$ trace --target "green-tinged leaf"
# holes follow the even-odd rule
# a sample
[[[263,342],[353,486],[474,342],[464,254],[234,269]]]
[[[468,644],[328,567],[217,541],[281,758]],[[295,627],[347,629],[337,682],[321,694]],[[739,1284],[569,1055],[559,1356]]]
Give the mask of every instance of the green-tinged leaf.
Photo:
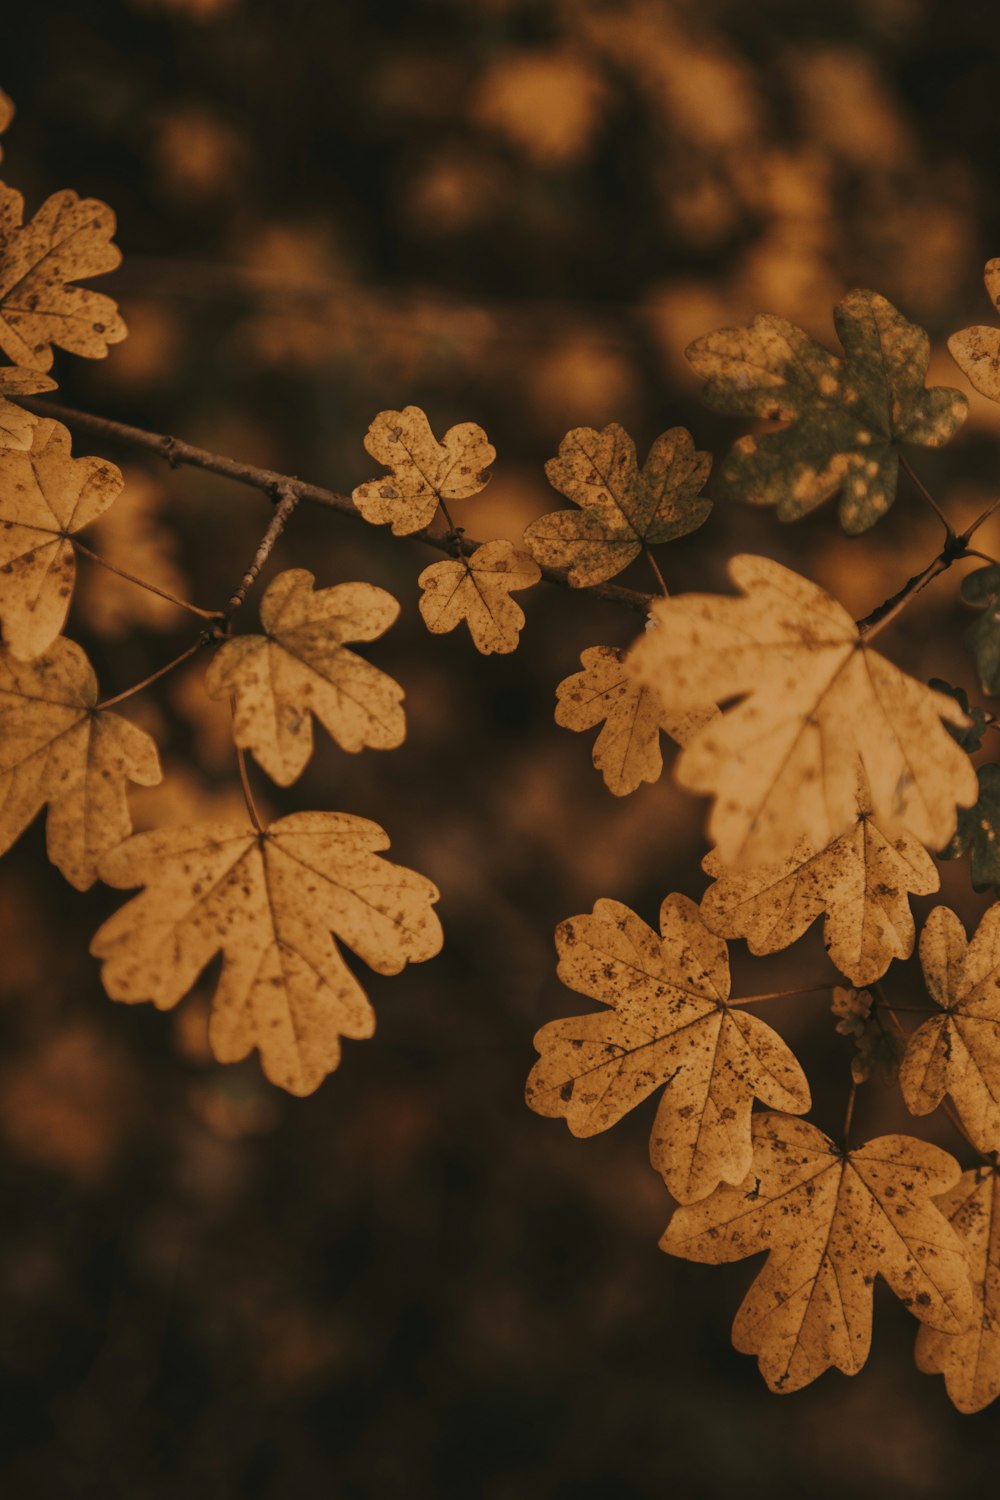
[[[673,428],[657,437],[640,472],[634,442],[618,424],[611,424],[601,431],[586,427],[570,430],[561,442],[558,457],[546,462],[546,474],[551,484],[581,508],[548,513],[528,527],[523,536],[535,559],[543,565],[567,568],[573,587],[586,587],[613,577],[637,557],[644,546],[669,541],[699,528],[711,510],[711,502],[699,495],[711,467],[711,455],[697,452],[690,434],[683,428]]]
[[[1000,894],[1000,765],[990,764],[978,769],[979,799],[971,809],[958,809],[958,820],[956,833],[941,853],[940,857],[948,860],[958,858],[971,848],[971,873],[973,888],[980,892],[991,886]]]
[[[967,695],[964,689],[952,685],[942,679],[936,677],[929,680],[928,685],[935,691],[945,693],[954,698],[964,713],[972,722],[966,727],[952,724],[945,725],[949,732],[961,747],[971,754],[981,749],[983,735],[987,726],[987,712],[978,706],[971,706]]]
[[[778,431],[740,438],[723,464],[713,487],[716,497],[775,506],[780,520],[797,520],[833,495],[840,494],[839,515],[845,531],[855,535],[872,527],[895,501],[900,443],[937,447],[948,441],[965,419],[968,403],[959,391],[945,387],[925,388],[930,339],[924,330],[908,322],[884,297],[866,290],[854,290],[835,308],[834,318],[845,358],[835,356],[795,325],[770,314],[759,315],[749,327],[720,329],[695,341],[685,352],[697,372],[705,379],[704,400],[716,409],[790,424]]]
[[[1000,695],[1000,566],[991,564],[968,575],[963,579],[961,590],[963,600],[983,612],[980,617],[967,633],[966,637],[975,657],[982,690],[989,695]]]

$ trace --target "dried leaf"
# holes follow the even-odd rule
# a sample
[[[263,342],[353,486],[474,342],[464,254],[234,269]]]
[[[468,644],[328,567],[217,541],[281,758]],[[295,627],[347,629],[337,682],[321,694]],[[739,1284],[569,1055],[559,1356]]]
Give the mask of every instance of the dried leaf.
[[[733,1327],[733,1344],[739,1352],[758,1355],[760,1370],[771,1390],[786,1393],[802,1388],[832,1366],[848,1374],[858,1373],[868,1357],[871,1339],[873,1284],[878,1274],[921,1322],[956,1335],[967,1329],[973,1308],[963,1244],[932,1199],[954,1186],[961,1169],[952,1157],[933,1145],[902,1135],[882,1136],[847,1154],[805,1120],[768,1113],[753,1117],[754,1164],[739,1185],[723,1185],[702,1202],[676,1210],[660,1243],[665,1252],[711,1265],[738,1260],[765,1250],[771,1253],[739,1309]]]
[[[528,1079],[527,1102],[540,1115],[565,1118],[574,1136],[589,1136],[609,1128],[656,1089],[664,1087],[650,1139],[651,1161],[679,1202],[692,1202],[710,1192],[720,1180],[737,1183],[746,1175],[751,1157],[750,1121],[753,1098],[783,1109],[805,1111],[810,1103],[808,1084],[796,1060],[780,1037],[755,1015],[728,1005],[730,978],[726,944],[706,931],[694,902],[674,893],[663,902],[660,915],[662,939],[624,905],[599,899],[592,915],[573,918],[556,929],[560,978],[571,988],[611,1007],[605,1011],[548,1023],[534,1037],[540,1056]]]
[[[944,1013],[923,1022],[909,1038],[899,1082],[908,1108],[916,1115],[929,1114],[949,1094],[975,1147],[984,1152],[1000,1149],[1000,905],[989,908],[969,944],[961,920],[948,907],[938,906],[930,914],[922,931],[919,949],[927,991]]]
[[[383,829],[365,819],[334,812],[305,812],[283,817],[262,834],[250,825],[213,823],[141,833],[115,849],[102,863],[101,878],[114,887],[146,886],[99,928],[90,950],[104,962],[103,981],[111,998],[129,1003],[151,1000],[162,1010],[176,1005],[217,952],[225,957],[214,999],[210,1030],[211,1047],[220,1061],[237,1061],[257,1046],[267,1078],[296,1095],[310,1094],[340,1061],[339,1037],[370,1037],[375,1023],[369,1001],[331,937],[332,932],[379,974],[397,974],[407,962],[427,960],[441,949],[441,928],[432,906],[439,894],[427,878],[378,856],[389,844]]]
[[[991,564],[968,575],[962,580],[961,591],[963,600],[982,612],[966,635],[975,657],[982,691],[990,695],[1000,694],[1000,566]]]
[[[675,774],[684,787],[716,796],[709,827],[725,865],[750,865],[791,857],[800,841],[819,850],[854,826],[860,775],[870,788],[872,815],[884,832],[908,831],[930,847],[941,848],[954,833],[957,807],[974,803],[977,786],[973,765],[940,722],[967,723],[954,700],[909,677],[868,646],[843,608],[820,588],[769,559],[740,555],[729,562],[729,575],[743,591],[743,598],[695,594],[657,601],[650,612],[658,624],[634,645],[627,660],[637,682],[651,687],[672,712],[738,697],[743,700],[706,725],[680,753]]]
[[[97,199],[80,200],[72,190],[51,195],[28,225],[23,225],[24,202],[21,194],[0,182],[0,347],[14,363],[46,372],[53,365],[53,344],[82,357],[103,358],[109,345],[122,341],[128,332],[112,298],[71,284],[76,281],[111,271],[121,263],[120,251],[111,241],[116,228],[113,211]]]
[[[647,545],[665,542],[698,529],[711,510],[711,501],[698,497],[711,468],[711,456],[696,452],[691,436],[684,428],[672,428],[657,438],[640,473],[633,441],[621,427],[613,423],[600,431],[590,428],[574,428],[562,439],[558,458],[549,460],[544,468],[551,484],[581,508],[550,513],[528,526],[523,537],[538,563],[568,569],[571,586],[584,587],[609,579],[624,569]]]
[[[972,1279],[974,1310],[971,1326],[965,1333],[949,1334],[924,1326],[918,1332],[915,1352],[917,1367],[926,1374],[943,1373],[948,1393],[957,1410],[968,1414],[982,1410],[1000,1395],[1000,1185],[997,1167],[980,1166],[966,1172],[938,1202],[965,1247]]]
[[[936,691],[948,694],[957,702],[962,712],[970,722],[968,726],[946,725],[948,731],[956,741],[967,753],[971,754],[981,749],[983,736],[987,725],[987,713],[980,706],[971,706],[967,694],[963,688],[954,686],[943,679],[935,677],[929,680],[929,686]]]
[[[869,991],[834,987],[831,1009],[839,1018],[836,1028],[837,1034],[854,1037],[856,1051],[851,1062],[851,1076],[856,1085],[865,1082],[876,1076],[886,1083],[897,1081],[904,1043],[898,1032],[887,1030],[882,1022],[877,1002]]]
[[[978,325],[953,334],[948,341],[948,348],[954,360],[976,390],[991,400],[1000,400],[1000,328]],[[987,262],[984,273],[986,289],[994,308],[1000,310],[1000,257]]]
[[[16,657],[27,660],[47,650],[65,623],[76,574],[74,550],[67,534],[76,532],[102,514],[118,496],[124,480],[115,464],[94,457],[72,458],[69,431],[57,422],[42,419],[34,426],[30,451],[0,449],[0,618],[7,647]]]
[[[661,729],[682,745],[717,712],[715,706],[672,714],[664,709],[654,693],[636,684],[625,668],[625,652],[616,648],[599,646],[585,649],[580,657],[584,670],[564,679],[557,688],[556,724],[575,731],[587,730],[604,721],[593,747],[593,765],[600,771],[609,790],[618,797],[634,792],[643,781],[655,782],[663,771],[659,740]]]
[[[522,609],[510,597],[511,593],[529,588],[539,581],[541,573],[536,563],[507,540],[495,540],[482,545],[470,556],[429,565],[417,580],[423,592],[419,602],[420,613],[432,633],[448,633],[464,620],[476,647],[482,654],[507,653],[516,650],[525,619]]]
[[[294,783],[308,762],[313,750],[312,717],[314,713],[342,749],[355,753],[364,747],[387,749],[400,745],[405,737],[405,718],[401,703],[404,691],[394,680],[343,645],[347,641],[368,641],[381,636],[396,619],[400,605],[390,593],[367,583],[347,583],[313,592],[314,575],[303,569],[289,569],[274,577],[261,601],[260,616],[266,634],[243,636],[223,644],[206,675],[206,688],[211,698],[237,697],[232,729],[236,744],[251,751],[267,774],[281,787]]]
[[[968,404],[960,391],[945,387],[925,388],[930,339],[924,330],[908,322],[883,296],[855,289],[836,307],[833,318],[846,358],[836,357],[794,325],[774,315],[759,315],[749,327],[721,329],[693,342],[685,353],[697,372],[707,381],[702,397],[713,408],[791,424],[778,431],[740,438],[723,464],[714,485],[718,497],[775,506],[780,520],[796,520],[839,492],[839,516],[845,531],[855,535],[873,526],[895,501],[900,443],[937,447],[948,441],[965,419]]]
[[[939,857],[945,859],[957,859],[971,847],[971,874],[973,889],[980,892],[991,886],[1000,894],[1000,765],[988,764],[978,769],[979,799],[971,809],[959,809],[956,833]]]
[[[114,712],[94,712],[98,697],[96,676],[81,647],[60,637],[46,653],[29,663],[18,662],[7,649],[0,653],[0,853],[5,852],[47,802],[47,846],[49,858],[76,889],[86,890],[93,884],[101,855],[125,839],[132,828],[124,788],[128,780],[147,787],[160,781],[157,748],[148,734]]]
[[[884,834],[866,814],[860,814],[851,830],[815,853],[805,841],[786,860],[748,868],[727,869],[714,850],[703,859],[703,869],[716,880],[701,900],[702,917],[709,929],[727,938],[745,938],[753,954],[772,953],[795,942],[821,913],[825,913],[824,942],[834,964],[856,985],[869,984],[883,975],[894,958],[906,958],[912,951],[915,933],[907,894],[926,895],[939,889],[940,879],[933,861],[912,834]]]
[[[483,429],[473,422],[455,425],[446,432],[442,443],[436,442],[424,412],[417,406],[407,406],[401,411],[382,411],[373,421],[363,442],[370,455],[391,470],[391,475],[364,483],[353,490],[352,499],[365,519],[374,524],[391,524],[392,534],[402,536],[422,529],[431,523],[440,502],[470,497],[483,489],[490,477],[483,472],[497,456]]]
[[[38,421],[37,416],[7,399],[11,396],[35,394],[56,389],[56,382],[46,375],[35,371],[14,366],[0,366],[0,449],[8,448],[22,450],[31,448],[32,433]]]

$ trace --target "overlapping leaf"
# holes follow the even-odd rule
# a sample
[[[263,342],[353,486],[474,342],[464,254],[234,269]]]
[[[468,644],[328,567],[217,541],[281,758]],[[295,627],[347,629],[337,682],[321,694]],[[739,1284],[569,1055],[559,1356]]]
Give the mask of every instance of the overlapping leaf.
[[[464,423],[449,428],[440,444],[435,439],[423,410],[409,405],[401,411],[382,411],[373,421],[364,440],[368,453],[391,471],[388,476],[364,483],[354,489],[352,499],[365,519],[374,524],[390,524],[394,535],[401,536],[420,530],[430,524],[440,503],[470,497],[483,489],[490,477],[484,472],[497,456],[483,429],[474,423]]]
[[[922,931],[919,950],[927,990],[943,1012],[921,1024],[909,1039],[899,1078],[905,1101],[912,1113],[923,1116],[938,1107],[946,1093],[950,1095],[974,1145],[982,1152],[1000,1149],[1000,906],[990,907],[969,944],[961,920],[949,908],[938,906],[931,913]]]
[[[0,449],[0,616],[5,644],[15,656],[27,660],[48,649],[66,620],[76,572],[74,551],[69,536],[100,516],[114,502],[123,484],[120,470],[113,464],[95,457],[72,458],[69,431],[56,421],[42,420],[33,427],[30,450]]]
[[[831,1010],[838,1018],[836,1028],[837,1034],[853,1037],[856,1050],[851,1060],[851,1076],[855,1084],[866,1082],[876,1076],[887,1082],[896,1082],[905,1043],[898,1030],[884,1024],[879,1004],[870,991],[839,987],[833,988]]]
[[[675,893],[662,903],[660,937],[629,909],[612,900],[598,900],[592,915],[573,918],[556,929],[560,977],[570,988],[602,1002],[608,1010],[548,1023],[534,1038],[540,1057],[527,1080],[527,1101],[538,1114],[565,1118],[573,1134],[586,1137],[607,1129],[658,1088],[663,1088],[650,1140],[650,1159],[677,1200],[690,1203],[711,1191],[719,1181],[741,1182],[751,1162],[750,1113],[755,1096],[771,1106],[802,1112],[810,1106],[809,1087],[799,1065],[781,1038],[756,1016],[728,1004],[730,984],[727,945],[705,929],[694,903]]]
[[[93,885],[101,856],[127,837],[131,828],[125,790],[128,780],[146,787],[160,782],[160,769],[155,743],[144,731],[112,711],[94,712],[98,697],[96,677],[81,647],[60,637],[47,652],[27,664],[16,660],[8,650],[0,651],[0,853],[4,852],[48,803],[47,842],[49,857],[72,885],[83,891]]]
[[[716,1264],[738,1260],[765,1250],[771,1252],[735,1317],[732,1342],[739,1352],[757,1355],[761,1372],[772,1391],[794,1392],[832,1366],[852,1375],[862,1368],[871,1347],[873,1282],[880,1274],[910,1311],[925,1324],[950,1334],[964,1334],[972,1316],[972,1296],[963,1244],[933,1199],[955,1186],[961,1168],[950,1155],[934,1146],[900,1134],[880,1137],[846,1154],[812,1124],[787,1116],[763,1112],[753,1118],[753,1162],[740,1184],[724,1184],[702,1202],[676,1210],[660,1243],[664,1251],[689,1260]]]
[[[956,333],[949,338],[948,347],[955,361],[977,391],[992,400],[1000,400],[1000,328],[978,325]],[[1000,310],[1000,258],[993,258],[986,264],[984,277],[987,293],[995,309]]]
[[[345,646],[345,642],[369,641],[381,636],[396,619],[400,607],[392,594],[367,583],[349,583],[313,592],[314,575],[303,569],[288,569],[275,577],[261,600],[260,615],[266,634],[242,636],[223,644],[209,668],[205,685],[212,698],[236,697],[232,731],[237,745],[250,749],[267,774],[282,787],[295,781],[307,764],[313,749],[312,716],[316,716],[342,749],[355,752],[364,747],[386,749],[398,746],[405,739],[405,717],[401,704],[403,690],[394,680]]]
[[[1000,566],[991,564],[968,575],[963,579],[961,589],[962,598],[982,613],[968,631],[966,637],[973,651],[983,692],[992,695],[1000,694]]]
[[[973,888],[980,892],[992,886],[1000,894],[1000,765],[988,764],[978,769],[979,797],[972,809],[959,809],[956,833],[939,857],[953,860],[971,849],[971,875]]]
[[[840,360],[787,320],[768,314],[758,316],[749,327],[720,329],[693,342],[685,352],[697,372],[706,380],[703,397],[715,409],[788,423],[783,429],[738,440],[713,482],[716,496],[775,506],[781,520],[795,520],[839,492],[839,516],[844,529],[853,535],[869,529],[890,508],[896,495],[900,443],[937,447],[950,440],[966,417],[967,403],[960,391],[945,387],[925,388],[930,339],[924,330],[908,322],[882,295],[855,289],[835,308],[834,322],[846,356]]]
[[[15,366],[0,366],[0,449],[8,448],[22,450],[30,448],[33,430],[38,420],[35,415],[8,398],[14,396],[29,395],[56,389],[56,383],[48,376],[40,372]]]
[[[559,456],[546,462],[546,473],[551,485],[576,503],[579,509],[553,512],[528,526],[523,537],[539,564],[568,569],[571,586],[584,587],[606,580],[624,569],[647,545],[665,542],[695,530],[707,517],[712,503],[699,495],[711,468],[711,456],[696,452],[691,436],[684,428],[672,428],[656,439],[640,472],[634,442],[618,424],[611,424],[600,431],[590,428],[574,428],[561,440]]]
[[[744,591],[740,598],[694,594],[655,602],[651,612],[658,625],[634,644],[627,661],[636,681],[653,689],[670,712],[741,699],[694,735],[677,760],[676,776],[684,787],[715,796],[709,827],[725,865],[754,864],[790,858],[800,841],[819,850],[854,826],[859,779],[868,784],[872,815],[884,832],[907,831],[933,849],[942,847],[955,832],[956,806],[971,806],[978,792],[973,764],[941,723],[967,723],[955,701],[908,676],[867,645],[845,610],[820,588],[769,559],[739,555],[729,565],[730,578]]]
[[[533,559],[506,540],[496,540],[480,545],[472,555],[430,565],[420,575],[418,581],[422,591],[418,609],[431,633],[447,633],[465,621],[476,648],[483,654],[508,653],[516,649],[525,618],[522,609],[511,597],[511,593],[527,589],[539,581],[541,573]]]
[[[23,224],[24,202],[20,193],[0,182],[0,349],[16,364],[46,372],[52,365],[54,344],[77,355],[95,358],[105,357],[109,345],[122,341],[128,332],[112,298],[72,283],[111,271],[119,265],[122,256],[112,241],[116,219],[108,206],[95,199],[80,199],[72,190],[53,194],[28,224]]]
[[[98,929],[91,951],[103,961],[103,980],[111,998],[127,1002],[152,1001],[162,1010],[176,1005],[216,953],[224,956],[210,1023],[210,1043],[220,1061],[237,1061],[257,1047],[268,1079],[295,1094],[309,1094],[340,1061],[340,1037],[370,1037],[375,1021],[366,995],[342,957],[332,933],[378,973],[393,974],[440,951],[442,930],[432,907],[439,893],[427,878],[380,857],[389,842],[382,828],[364,819],[331,811],[287,815],[262,834],[249,825],[219,823],[157,830],[135,836],[104,859],[101,878],[117,888],[146,887]]]
[[[667,711],[653,692],[635,682],[625,667],[625,652],[616,648],[599,646],[585,649],[581,656],[583,670],[561,681],[556,690],[555,723],[575,731],[589,730],[599,723],[603,724],[593,746],[593,765],[600,771],[609,790],[618,797],[635,791],[642,782],[655,782],[662,772],[661,730],[682,745],[718,712],[714,706],[674,714]]]
[[[716,880],[703,897],[701,909],[706,926],[723,936],[745,938],[754,954],[770,953],[788,946],[802,935],[820,914],[825,914],[824,941],[833,963],[857,986],[869,984],[881,976],[894,958],[906,958],[912,951],[915,933],[908,895],[935,892],[941,885],[936,866],[921,844],[909,833],[884,834],[870,817],[862,813],[850,830],[817,852],[804,842],[785,861],[745,868],[726,868],[713,850],[703,861],[703,869]]]
[[[951,1334],[925,1326],[919,1330],[916,1343],[916,1364],[922,1372],[944,1374],[948,1394],[959,1411],[970,1414],[981,1410],[1000,1395],[1000,1181],[997,1167],[981,1166],[965,1172],[959,1180],[937,1203],[959,1236],[968,1257],[974,1300],[974,1313],[967,1332]]]

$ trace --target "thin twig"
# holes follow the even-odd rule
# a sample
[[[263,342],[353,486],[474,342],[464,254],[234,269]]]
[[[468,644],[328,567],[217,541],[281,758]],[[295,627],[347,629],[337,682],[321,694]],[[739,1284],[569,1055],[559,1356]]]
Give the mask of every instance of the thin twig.
[[[219,620],[224,618],[222,612],[203,609],[139,577],[128,572],[92,550],[74,536],[67,538],[76,551],[107,570],[196,616],[206,620]]]
[[[849,1142],[857,1091],[857,1084],[853,1077],[847,1103],[843,1126],[843,1147],[846,1153],[849,1149]]]
[[[102,711],[112,707],[138,693],[182,664],[201,650],[212,639],[211,632],[205,632],[182,653],[131,687],[95,705],[95,711]]]
[[[899,460],[900,467],[907,475],[924,500],[928,504],[944,527],[947,541],[953,539],[955,535],[954,529],[951,523],[932,494],[912,468],[904,456],[900,455]]]
[[[257,579],[286,523],[301,498],[292,486],[285,486],[269,524],[257,548],[253,558],[236,589],[227,602],[224,618],[229,619],[244,603],[247,593]]]
[[[211,472],[264,492],[273,498],[286,491],[293,491],[299,499],[334,510],[359,522],[363,519],[350,497],[279,472],[262,468],[205,450],[175,437],[152,432],[57,404],[25,396],[18,402],[38,414],[59,420],[74,428],[153,453],[173,466],[187,465]],[[600,584],[573,591],[622,605],[645,617],[655,596],[613,584]],[[421,542],[449,556],[454,556],[454,541],[451,536],[426,529],[408,535],[407,540]],[[567,570],[541,565],[541,577],[550,584],[572,589]],[[461,543],[467,552],[474,552],[481,544],[466,536]]]

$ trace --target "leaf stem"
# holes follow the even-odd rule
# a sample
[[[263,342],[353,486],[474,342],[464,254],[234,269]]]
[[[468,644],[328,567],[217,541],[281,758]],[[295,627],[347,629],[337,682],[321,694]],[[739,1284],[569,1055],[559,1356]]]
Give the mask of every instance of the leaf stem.
[[[215,621],[224,618],[222,611],[207,610],[191,603],[123,569],[89,548],[76,537],[72,536],[67,538],[76,551],[107,570],[140,587],[164,599],[182,609],[202,619]]]
[[[663,597],[665,598],[669,597],[669,592],[664,577],[656,559],[650,547],[647,545],[644,549],[645,555],[654,574]]]
[[[834,978],[823,983],[819,983],[776,992],[772,992],[736,999],[732,999],[727,1003],[731,1006],[746,1006],[798,995],[816,993],[832,989],[836,982]]]
[[[955,536],[954,528],[934,497],[910,465],[906,458],[900,453],[899,458],[900,468],[904,471],[921,496],[934,512],[938,519],[944,527],[946,540],[952,540]]]
[[[236,753],[242,792],[249,817],[258,834],[263,834],[265,830],[254,800],[250,783],[244,750],[237,744]],[[231,698],[230,702],[231,710],[235,713],[235,699]]]
[[[846,1153],[849,1149],[850,1134],[857,1092],[857,1085],[852,1076],[852,1081],[845,1112],[842,1135],[843,1139],[843,1148]]]
[[[111,697],[98,702],[95,706],[95,711],[104,711],[132,697],[188,660],[203,648],[211,638],[210,632],[205,632],[182,653],[141,680],[127,689]]]

